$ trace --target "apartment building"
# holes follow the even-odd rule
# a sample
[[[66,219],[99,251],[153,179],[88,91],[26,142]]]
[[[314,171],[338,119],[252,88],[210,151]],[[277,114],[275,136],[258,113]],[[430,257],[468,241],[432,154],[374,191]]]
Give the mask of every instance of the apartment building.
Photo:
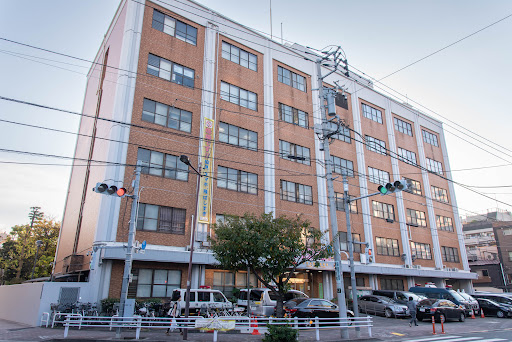
[[[207,285],[230,294],[234,288],[247,287],[246,273],[217,269],[207,241],[213,224],[227,215],[272,212],[277,216],[301,214],[326,234],[326,241],[330,241],[324,153],[312,127],[326,119],[318,95],[319,86],[316,64],[304,46],[280,44],[193,1],[126,1],[122,0],[89,73],[75,157],[88,162],[76,162],[72,172],[57,254],[54,274],[56,279],[72,276],[91,283],[91,290],[98,298],[119,297],[120,293],[132,199],[100,195],[91,190],[98,181],[131,187],[136,163],[142,164],[140,200],[137,216],[136,240],[148,243],[144,253],[135,254],[129,291],[129,297],[168,297],[173,288],[186,286],[189,249],[194,244],[192,287]],[[350,206],[353,238],[368,243],[374,254],[373,263],[362,265],[358,254],[365,251],[356,245],[355,266],[358,289],[406,289],[417,283],[434,282],[441,287],[448,284],[471,291],[471,280],[477,277],[469,270],[456,200],[449,172],[450,168],[441,122],[373,90],[372,82],[352,73],[335,72],[324,79],[324,86],[333,86],[338,80],[346,89],[336,99],[336,113],[348,126],[332,139],[330,147],[334,169],[336,198],[342,198],[341,169],[349,171],[349,194],[355,198],[377,191],[377,186],[406,176],[414,186],[409,192],[363,199]],[[305,263],[292,279],[293,286],[311,296],[334,298],[334,261],[326,260],[317,266]],[[200,165],[208,177],[200,182],[179,159],[186,154],[197,169]],[[346,222],[340,200],[337,215],[340,236],[346,238]],[[198,220],[197,235],[190,236],[194,220]],[[348,285],[348,263],[344,260],[342,267]],[[199,200],[195,195],[198,185],[201,191]],[[322,68],[323,76],[331,70]],[[198,216],[193,215],[198,204]]]

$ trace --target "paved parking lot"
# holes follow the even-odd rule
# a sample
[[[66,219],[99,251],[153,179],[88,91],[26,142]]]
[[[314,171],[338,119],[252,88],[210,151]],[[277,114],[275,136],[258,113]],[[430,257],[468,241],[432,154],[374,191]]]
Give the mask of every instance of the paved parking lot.
[[[413,338],[432,337],[432,324],[426,321],[420,322],[418,327],[409,327],[408,320],[373,316],[374,324],[372,331],[373,341],[399,341]],[[0,341],[54,341],[63,339],[64,332],[63,328],[48,328],[32,327],[0,320]],[[492,317],[472,319],[468,318],[465,322],[446,322],[444,326],[446,334],[456,335],[478,332],[512,330],[512,319],[500,319]],[[115,332],[107,329],[90,329],[84,328],[80,330],[76,329],[70,330],[68,339],[76,341],[115,341]],[[163,329],[153,329],[141,331],[141,340],[150,341],[182,341],[182,336],[177,333],[172,333],[168,337]],[[261,341],[262,337],[236,333],[226,333],[220,332],[218,336],[218,342],[227,341]],[[340,332],[336,329],[325,329],[320,332],[320,341],[340,341]],[[188,341],[213,341],[213,333],[190,332]],[[315,331],[300,331],[299,341],[315,341]],[[135,339],[135,330],[123,330],[121,340]],[[366,328],[361,329],[361,341],[370,340]],[[355,332],[351,328],[350,339],[355,340]],[[441,330],[440,324],[436,324],[437,333]]]

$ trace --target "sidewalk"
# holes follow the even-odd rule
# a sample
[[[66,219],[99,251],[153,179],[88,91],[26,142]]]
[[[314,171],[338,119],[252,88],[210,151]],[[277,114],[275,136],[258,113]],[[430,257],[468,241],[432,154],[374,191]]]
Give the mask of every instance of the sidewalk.
[[[0,320],[0,341],[61,341],[66,340],[77,341],[118,341],[135,340],[135,329],[123,329],[120,340],[115,338],[116,335],[115,330],[110,331],[108,328],[83,328],[79,330],[75,328],[69,330],[68,338],[64,340],[64,329],[60,327],[54,329],[41,327],[32,327],[4,320]],[[183,337],[178,332],[174,332],[167,336],[164,329],[142,329],[140,336],[140,341],[160,341],[164,342],[175,341],[183,341]],[[218,342],[230,341],[243,342],[261,341],[264,335],[257,335],[243,334],[236,332],[218,332]],[[321,341],[340,341],[340,334],[338,329],[325,329],[320,331],[320,337]],[[213,333],[207,333],[191,331],[188,335],[188,341],[213,341]],[[299,341],[316,341],[316,336],[314,331],[301,331],[299,337]],[[350,329],[351,340],[355,340],[355,332]],[[367,339],[368,335],[366,331],[362,331],[361,336]],[[371,340],[363,339],[358,341],[369,341]]]

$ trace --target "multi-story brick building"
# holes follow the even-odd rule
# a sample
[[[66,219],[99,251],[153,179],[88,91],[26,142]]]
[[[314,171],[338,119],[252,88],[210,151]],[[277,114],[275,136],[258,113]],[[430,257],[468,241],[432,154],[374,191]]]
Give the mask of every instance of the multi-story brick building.
[[[119,296],[132,199],[98,195],[91,190],[98,181],[128,185],[132,183],[137,160],[143,164],[136,239],[147,242],[146,253],[135,255],[129,295],[140,297],[168,297],[170,289],[186,285],[189,245],[195,244],[192,286],[209,285],[229,293],[233,288],[246,286],[245,274],[216,269],[205,237],[211,233],[211,224],[228,214],[273,212],[276,216],[301,214],[328,235],[329,227],[323,151],[312,127],[326,119],[319,108],[317,67],[302,45],[282,45],[195,2],[147,1],[135,2],[122,0],[89,73],[80,130],[56,260],[55,276],[74,274],[87,278],[98,298]],[[374,262],[368,265],[359,263],[359,248],[355,255],[358,288],[403,288],[422,282],[448,283],[470,291],[473,275],[469,271],[453,186],[442,126],[439,121],[373,90],[371,82],[351,72],[349,76],[336,72],[324,79],[325,85],[345,84],[347,99],[339,95],[336,110],[348,127],[333,139],[330,149],[336,175],[345,167],[349,172],[350,196],[361,196],[376,191],[379,184],[403,177],[410,178],[416,187],[409,193],[366,198],[352,205],[352,231],[356,239],[367,242],[374,252]],[[333,298],[334,264],[328,259],[318,267],[305,264],[292,280],[295,287],[313,296]],[[185,153],[194,165],[208,165],[212,171],[209,204],[200,208],[198,234],[192,239],[191,230],[196,203],[197,178],[178,158]],[[214,142],[208,157],[202,153],[210,126]],[[337,198],[344,192],[340,176],[333,182]],[[338,211],[339,231],[346,232],[345,216]],[[347,263],[342,268],[348,278]]]

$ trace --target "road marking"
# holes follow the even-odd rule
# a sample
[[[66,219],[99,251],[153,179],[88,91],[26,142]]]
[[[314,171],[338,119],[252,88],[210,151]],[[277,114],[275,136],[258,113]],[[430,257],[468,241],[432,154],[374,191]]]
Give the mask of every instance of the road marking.
[[[506,341],[506,339],[499,338],[483,339],[481,338],[483,337],[470,337],[450,336],[442,336],[438,337],[434,337],[419,339],[409,340],[405,340],[402,342],[424,342],[429,341],[450,342],[470,341],[479,342],[489,342]]]
[[[405,334],[398,333],[392,332],[391,334],[398,336],[405,336]]]
[[[445,339],[456,338],[461,337],[459,336],[439,336],[437,337],[432,337],[419,339],[409,340],[403,341],[406,342],[414,342],[431,341],[440,341]]]

